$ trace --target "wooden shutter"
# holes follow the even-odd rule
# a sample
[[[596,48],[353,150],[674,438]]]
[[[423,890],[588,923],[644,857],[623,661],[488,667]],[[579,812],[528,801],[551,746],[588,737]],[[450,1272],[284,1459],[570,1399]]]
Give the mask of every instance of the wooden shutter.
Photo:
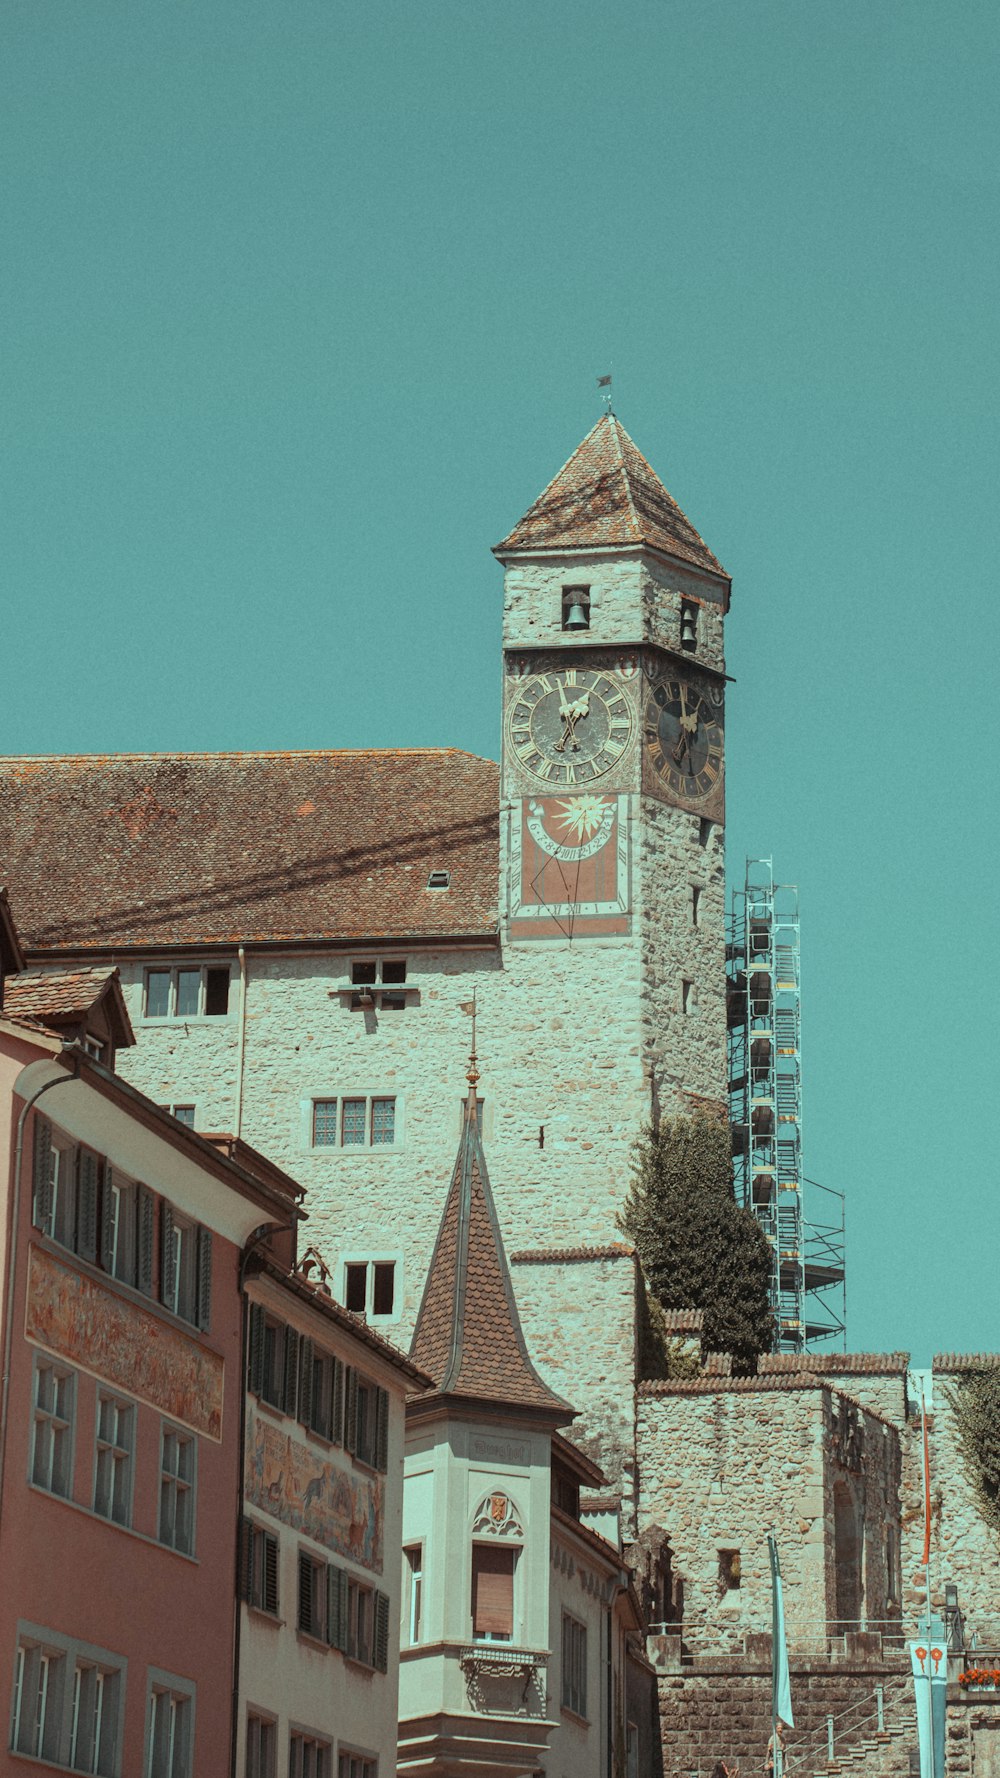
[[[97,1260],[98,1157],[88,1149],[82,1148],[78,1151],[77,1170],[77,1209],[76,1250],[80,1256],[92,1262]]]
[[[162,1199],[161,1206],[160,1247],[160,1301],[172,1309],[176,1307],[172,1277],[174,1250],[174,1223],[172,1207],[167,1200]]]
[[[48,1120],[36,1113],[34,1120],[33,1165],[33,1193],[34,1197],[33,1218],[35,1225],[48,1230],[52,1215],[52,1129]]]
[[[139,1290],[147,1295],[153,1295],[154,1261],[154,1203],[152,1193],[140,1185],[137,1189],[137,1285]]]
[[[300,1551],[298,1561],[299,1575],[298,1598],[298,1628],[310,1634],[314,1633],[315,1613],[314,1581],[315,1573],[313,1561],[309,1556]]]
[[[389,1398],[386,1389],[379,1388],[375,1391],[376,1399],[375,1468],[385,1473],[388,1466],[388,1442]]]
[[[330,1645],[342,1651],[346,1651],[348,1628],[348,1576],[346,1571],[331,1563],[327,1570],[328,1601],[327,1606],[327,1639]]]
[[[474,1545],[472,1552],[472,1611],[474,1635],[490,1634],[508,1637],[513,1636],[513,1602],[514,1550],[506,1545]]]
[[[251,1303],[249,1311],[248,1362],[248,1375],[247,1382],[249,1390],[258,1396],[262,1395],[264,1366],[264,1310],[258,1303]]]
[[[110,1272],[112,1265],[112,1246],[111,1242],[112,1222],[111,1202],[112,1170],[110,1163],[106,1161],[101,1169],[99,1193],[100,1219],[100,1263],[105,1271]]]
[[[334,1358],[331,1394],[331,1420],[330,1437],[333,1442],[344,1443],[344,1400],[345,1368],[341,1360]]]
[[[278,1569],[279,1547],[278,1538],[266,1533],[262,1536],[263,1550],[262,1603],[265,1611],[276,1614],[278,1610]]]
[[[352,1454],[356,1452],[357,1444],[357,1401],[358,1391],[357,1374],[352,1366],[346,1369],[345,1390],[345,1419],[343,1441],[345,1449]]]
[[[306,1336],[302,1336],[299,1343],[298,1420],[307,1427],[312,1425],[313,1393],[313,1370],[314,1348],[313,1341]]]
[[[238,1528],[237,1563],[237,1587],[238,1597],[244,1600],[250,1600],[252,1596],[253,1566],[253,1548],[254,1528],[252,1522],[245,1518],[240,1518]]]
[[[212,1231],[200,1225],[197,1232],[197,1324],[200,1329],[207,1331],[210,1325],[211,1312],[212,1256]]]
[[[389,1609],[389,1599],[385,1594],[376,1591],[374,1601],[373,1665],[378,1672],[386,1673],[388,1669]]]
[[[299,1348],[299,1334],[293,1329],[286,1325],[284,1332],[282,1395],[281,1405],[285,1413],[294,1418],[296,1416]]]

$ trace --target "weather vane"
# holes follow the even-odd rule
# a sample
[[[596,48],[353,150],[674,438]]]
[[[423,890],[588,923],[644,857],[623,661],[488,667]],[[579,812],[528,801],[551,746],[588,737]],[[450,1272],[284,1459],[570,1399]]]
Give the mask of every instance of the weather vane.
[[[605,391],[603,398],[606,405],[606,411],[610,414],[612,410],[612,375],[608,374],[597,378],[597,387]]]

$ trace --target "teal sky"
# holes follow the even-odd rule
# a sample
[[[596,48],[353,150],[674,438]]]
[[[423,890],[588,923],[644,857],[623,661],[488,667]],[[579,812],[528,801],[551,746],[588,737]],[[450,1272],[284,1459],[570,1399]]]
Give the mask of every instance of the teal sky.
[[[848,1331],[852,1347],[973,1350],[1000,1345],[996,1139],[996,652],[1000,11],[990,2],[652,0],[351,5],[335,0],[7,0],[0,63],[3,571],[8,623],[0,749],[30,752],[450,744],[498,753],[500,573],[489,552],[599,416],[595,377],[613,369],[616,412],[734,578],[729,739],[730,873],[759,852],[802,889],[807,1172],[848,1193]]]

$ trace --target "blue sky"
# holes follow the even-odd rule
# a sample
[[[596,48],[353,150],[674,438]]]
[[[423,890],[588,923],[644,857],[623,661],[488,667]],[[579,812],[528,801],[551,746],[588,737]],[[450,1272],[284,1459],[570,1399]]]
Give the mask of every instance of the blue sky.
[[[998,166],[996,86],[1000,17],[995,5],[711,0],[356,6],[246,0],[10,0],[0,72],[3,523],[0,554],[9,621],[0,746],[8,752],[449,744],[498,753],[500,574],[489,553],[599,415],[595,377],[612,368],[617,413],[732,575],[729,869],[761,852],[802,889],[807,1170],[847,1193],[851,1346],[973,1350],[998,1346],[995,965]]]

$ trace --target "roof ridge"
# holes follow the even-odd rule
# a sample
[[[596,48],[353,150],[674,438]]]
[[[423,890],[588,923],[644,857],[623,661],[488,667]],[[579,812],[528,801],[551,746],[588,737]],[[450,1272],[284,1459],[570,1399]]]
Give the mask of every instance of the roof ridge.
[[[438,747],[279,749],[165,750],[40,754],[0,754],[0,765],[53,764],[62,761],[100,764],[104,765],[116,761],[172,760],[197,760],[226,761],[246,759],[328,759],[387,756],[410,757],[458,756],[495,763],[487,757],[459,747]]]
[[[614,414],[609,414],[608,418],[612,423],[614,436],[619,458],[620,470],[623,479],[628,507],[632,517],[637,542],[643,542],[643,535],[634,500],[622,442],[623,437],[629,437]]]

